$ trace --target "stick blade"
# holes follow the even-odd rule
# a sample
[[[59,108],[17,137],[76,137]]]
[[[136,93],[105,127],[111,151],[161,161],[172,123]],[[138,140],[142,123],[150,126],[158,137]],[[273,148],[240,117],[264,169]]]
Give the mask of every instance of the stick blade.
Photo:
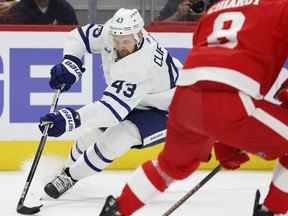
[[[260,195],[260,193],[259,188],[256,192],[255,197],[253,211],[255,213],[259,207]]]
[[[40,212],[40,208],[44,205],[41,205],[33,207],[27,207],[23,205],[18,205],[17,208],[17,212],[21,214],[28,215],[32,215],[37,213]]]

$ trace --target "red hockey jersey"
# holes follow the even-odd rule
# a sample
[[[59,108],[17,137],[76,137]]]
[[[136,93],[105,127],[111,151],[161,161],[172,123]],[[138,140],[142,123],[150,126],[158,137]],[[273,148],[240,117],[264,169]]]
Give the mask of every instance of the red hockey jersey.
[[[211,7],[201,19],[194,34],[193,41],[193,47],[188,56],[185,63],[184,70],[180,75],[178,85],[190,85],[200,80],[210,80],[227,84],[245,92],[253,97],[258,98],[267,93],[278,75],[287,57],[288,45],[288,0],[222,0]]]

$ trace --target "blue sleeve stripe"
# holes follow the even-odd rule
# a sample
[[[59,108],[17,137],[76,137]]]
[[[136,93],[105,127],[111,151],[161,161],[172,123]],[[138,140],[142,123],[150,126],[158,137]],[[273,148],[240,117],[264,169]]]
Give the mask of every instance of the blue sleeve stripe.
[[[108,96],[112,98],[116,101],[128,111],[129,114],[131,112],[131,110],[130,106],[115,95],[109,92],[105,91],[104,90],[103,95]]]
[[[89,37],[90,29],[94,26],[96,25],[94,24],[90,24],[86,31],[86,36],[88,43],[88,52],[91,53],[91,49],[89,41]]]
[[[75,146],[77,151],[78,151],[79,154],[83,154],[83,151],[79,148],[78,143],[78,141]]]
[[[100,159],[106,163],[111,163],[114,161],[112,160],[108,159],[105,157],[103,155],[100,151],[97,145],[97,143],[94,144],[94,149],[96,153],[99,157]]]
[[[168,67],[168,69],[170,80],[170,88],[174,88],[176,85],[176,81],[175,83],[174,76],[172,66],[171,64],[172,60],[171,56],[168,54],[166,59],[166,63]]]
[[[123,120],[116,110],[109,104],[106,102],[102,100],[99,100],[99,102],[100,102],[110,110],[117,119],[119,122]]]
[[[98,172],[101,172],[102,170],[93,165],[89,160],[87,154],[85,150],[83,156],[84,154],[84,160],[89,167],[94,170]]]
[[[88,37],[86,37],[81,27],[79,27],[77,28],[79,35],[80,33],[81,38],[83,41],[85,45],[86,49],[89,53],[91,53],[89,41]],[[87,34],[87,31],[86,32]]]

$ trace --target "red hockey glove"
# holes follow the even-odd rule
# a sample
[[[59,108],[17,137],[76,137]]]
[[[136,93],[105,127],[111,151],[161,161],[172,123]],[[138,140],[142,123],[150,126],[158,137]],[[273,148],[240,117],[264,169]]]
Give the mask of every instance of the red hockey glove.
[[[282,102],[281,106],[285,108],[288,108],[288,79],[284,82],[283,83],[278,91],[276,92],[275,97],[277,99]]]
[[[215,142],[214,147],[216,158],[224,168],[233,170],[236,169],[240,168],[241,165],[246,162],[249,161],[249,156],[245,153],[239,149],[235,148],[230,146],[224,145],[221,143],[216,143]]]

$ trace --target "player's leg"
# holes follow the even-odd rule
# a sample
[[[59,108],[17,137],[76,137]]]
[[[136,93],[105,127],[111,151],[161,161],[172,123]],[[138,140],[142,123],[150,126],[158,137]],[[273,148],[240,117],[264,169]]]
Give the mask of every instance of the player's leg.
[[[164,151],[160,155],[158,160],[154,161],[148,161],[146,162],[134,172],[133,176],[128,181],[121,194],[117,199],[120,211],[125,215],[129,215],[136,211],[157,196],[164,192],[173,182],[187,177],[197,169],[200,163],[199,158],[194,154],[194,150],[186,146],[188,145],[194,145],[194,143],[181,143],[182,140],[178,139],[171,146],[169,142],[165,144]],[[203,145],[210,146],[207,142],[207,138],[197,134],[193,134],[190,130],[189,134],[194,135],[195,140],[199,146]],[[207,151],[207,161],[209,157],[209,153]],[[172,158],[170,158],[172,154]]]
[[[145,110],[136,109],[126,117],[126,119],[134,123],[138,129],[141,140],[140,144],[132,146],[132,148],[139,149],[141,149],[153,146],[158,144],[163,143],[164,140],[166,135],[166,125],[168,117],[168,113],[169,112],[156,109],[153,109]]]
[[[96,128],[84,128],[83,130],[82,128],[80,135],[77,139],[75,143],[72,147],[69,154],[67,159],[64,165],[64,167],[61,173],[55,177],[52,181],[45,185],[44,190],[50,197],[57,198],[62,194],[73,186],[77,181],[77,180],[72,178],[70,173],[69,171],[69,167],[72,166],[88,147],[94,144],[102,135],[105,130],[104,129]]]
[[[131,146],[140,144],[141,140],[137,127],[129,121],[124,121],[119,124],[113,127],[107,129],[96,139],[83,139],[90,141],[88,148],[82,152],[79,156],[79,158],[68,167],[65,168],[64,172],[57,176],[43,188],[50,197],[57,198],[60,196],[72,187],[77,181],[101,171],[110,164],[113,160],[126,152]]]
[[[288,188],[287,184],[288,176],[288,155],[283,155],[279,160],[274,171],[273,179],[270,185],[270,188],[267,196],[263,204],[259,204],[260,197],[260,193],[261,192],[257,191],[255,199],[253,216],[279,216],[283,214],[284,215],[288,210]],[[277,213],[272,213],[275,212]]]
[[[112,163],[114,159],[115,159],[127,152],[133,145],[138,145],[142,142],[137,128],[131,121],[125,120],[119,124],[106,130],[98,141],[91,145],[83,154],[73,165],[68,168],[70,172],[72,177],[79,180],[92,175],[96,173],[100,172]]]
[[[241,103],[237,109],[236,105],[233,110],[237,113],[244,113],[246,116],[232,118],[236,122],[223,130],[218,128],[214,131],[211,129],[212,134],[219,140],[225,143],[233,145],[233,146],[260,156],[265,159],[271,159],[280,158],[274,172],[274,177],[268,194],[265,200],[263,209],[256,208],[255,216],[259,216],[283,214],[287,213],[288,209],[288,189],[287,185],[288,177],[288,159],[287,155],[288,151],[288,110],[279,106],[263,100],[255,100],[248,96],[240,92],[239,96],[235,95],[228,100],[231,105],[237,97]],[[222,117],[224,118],[218,118],[222,120],[220,124],[225,125],[228,118]],[[218,107],[218,109],[226,111],[224,110],[226,109]],[[218,99],[222,100],[219,96]],[[215,116],[213,118],[215,121]]]
[[[95,173],[95,172],[99,172],[106,168],[113,160],[121,156],[133,147],[137,148],[141,148],[144,146],[150,146],[153,144],[158,144],[162,142],[166,134],[166,130],[167,112],[150,110],[134,110],[127,116],[126,120],[117,125],[106,130],[99,142],[88,148],[80,159],[69,168],[71,174],[75,179],[79,180]]]
[[[95,143],[103,133],[105,130],[106,129],[96,128],[86,128],[82,130],[80,135],[75,142],[71,149],[67,159],[65,163],[65,167],[69,167],[70,166],[82,155],[84,151],[88,149],[88,147]]]
[[[83,154],[82,156],[67,169],[65,171],[63,175],[57,177],[63,177],[70,176],[70,179],[77,181],[94,174],[103,170],[117,158],[127,152],[132,147],[141,148],[144,146],[161,143],[165,135],[166,128],[167,112],[152,110],[134,110],[127,116],[126,120],[115,126],[107,129],[101,136],[99,136],[97,141],[93,143]],[[74,184],[64,184],[63,190],[60,190],[63,184],[57,190],[56,180],[54,185],[53,181],[45,187],[46,193],[54,198],[58,197],[69,189]]]
[[[269,209],[274,212],[280,214],[286,214],[288,211],[288,184],[287,186],[288,178],[288,155],[283,155],[279,160],[275,168],[273,176],[273,179],[270,185],[270,188],[262,207]]]
[[[189,113],[183,113],[183,103],[172,103],[169,114],[169,121],[168,121],[166,142],[164,148],[157,161],[147,161],[139,167],[137,169],[124,187],[120,196],[116,199],[112,197],[108,197],[100,216],[110,215],[118,215],[114,212],[117,212],[121,215],[130,215],[139,209],[156,196],[164,192],[171,183],[177,180],[185,178],[198,168],[200,161],[208,161],[212,145],[211,146],[212,140],[211,139],[189,129],[189,123],[186,121],[184,125],[178,123],[175,119],[175,116],[182,115],[189,119]],[[189,106],[189,100],[186,98],[182,98],[185,102],[185,106]],[[113,205],[109,207],[109,200],[114,200]],[[106,213],[110,211],[111,214]]]
[[[217,117],[213,116],[213,121],[219,121],[216,130],[210,129],[210,132],[219,140],[230,145],[260,156],[266,159],[275,159],[282,156],[288,152],[288,109],[279,106],[263,100],[255,100],[248,96],[242,93],[238,95],[231,96],[227,103],[232,103],[236,99],[240,102],[237,108],[235,105],[232,109],[239,115],[234,117],[230,114],[228,114],[230,117],[221,116]],[[224,109],[223,107],[215,107],[218,109],[222,109],[223,113],[228,112],[229,108]]]

